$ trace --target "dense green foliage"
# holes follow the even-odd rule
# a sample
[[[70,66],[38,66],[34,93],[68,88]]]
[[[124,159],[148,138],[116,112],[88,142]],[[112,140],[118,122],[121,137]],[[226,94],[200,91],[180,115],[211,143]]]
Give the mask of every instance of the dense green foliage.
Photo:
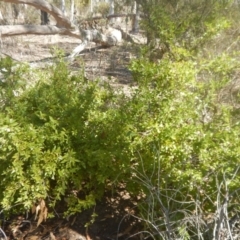
[[[177,26],[178,20],[170,19],[171,15],[167,14],[170,8],[168,4],[160,11],[151,11],[152,29],[155,34],[154,39],[160,37],[171,46],[171,52],[157,61],[152,61],[145,56],[133,61],[130,68],[137,86],[130,88],[127,95],[105,83],[85,80],[83,73],[75,74],[69,72],[67,64],[61,60],[52,67],[35,73],[42,79],[30,86],[27,76],[32,72],[27,66],[15,66],[9,58],[1,59],[0,66],[2,75],[0,90],[1,99],[0,126],[0,200],[1,208],[7,210],[16,205],[29,209],[33,202],[41,198],[46,200],[50,209],[63,200],[66,204],[66,214],[73,214],[93,205],[103,194],[106,189],[115,187],[121,182],[126,183],[127,190],[133,195],[143,194],[147,195],[140,207],[143,218],[152,229],[165,239],[173,239],[180,236],[184,239],[199,235],[202,226],[198,226],[197,215],[202,217],[215,212],[224,201],[226,196],[232,193],[229,209],[237,210],[238,199],[236,195],[239,183],[238,168],[240,161],[240,152],[239,137],[240,127],[234,106],[220,99],[219,94],[230,82],[238,67],[235,51],[215,52],[211,49],[206,55],[205,47],[216,39],[217,34],[224,34],[223,30],[231,28],[231,21],[227,18],[218,18],[217,10],[222,9],[219,5],[204,6],[211,11],[195,23],[199,23],[195,29],[190,25],[191,38],[186,45],[187,39],[183,35],[189,22],[195,21],[198,11],[185,18],[193,8],[191,4],[184,12],[179,10],[186,22],[182,22],[181,27]],[[159,18],[163,22],[161,29],[157,29]],[[198,8],[201,13],[204,9]]]
[[[228,90],[237,74],[239,49],[235,45],[230,34],[236,30],[236,2],[232,1],[154,1],[139,1],[146,16],[141,25],[145,28],[149,46],[144,51],[143,59],[132,63],[132,69],[138,82],[145,83],[144,94],[141,95],[146,97],[145,106],[152,105],[153,114],[150,122],[148,115],[143,121],[148,127],[140,141],[137,159],[140,167],[136,169],[136,179],[139,185],[147,189],[148,200],[142,207],[143,220],[155,232],[164,239],[217,239],[227,222],[238,210],[238,202],[237,198],[239,175],[239,115],[236,108],[239,97],[239,87],[235,81],[235,95]],[[215,213],[217,217],[212,217],[212,225],[206,222],[203,217]],[[220,217],[222,211],[229,212],[229,216]]]
[[[3,162],[1,173],[3,180],[1,184],[1,199],[4,208],[9,208],[14,202],[20,202],[29,208],[34,199],[51,197],[53,206],[55,201],[66,195],[65,199],[74,209],[69,206],[69,212],[81,211],[81,208],[94,204],[95,199],[101,196],[107,179],[115,179],[123,167],[130,164],[125,152],[126,144],[125,137],[121,131],[123,119],[115,109],[116,107],[115,99],[121,97],[115,94],[111,88],[107,86],[99,87],[97,82],[86,82],[82,74],[78,76],[71,76],[64,63],[60,62],[54,68],[46,70],[46,74],[49,78],[38,82],[33,88],[26,89],[20,96],[10,96],[11,104],[2,106],[1,151],[1,158]],[[75,197],[72,191],[81,191],[82,189],[84,194],[84,201]],[[17,90],[10,86],[6,92]],[[5,87],[1,91],[5,93]]]

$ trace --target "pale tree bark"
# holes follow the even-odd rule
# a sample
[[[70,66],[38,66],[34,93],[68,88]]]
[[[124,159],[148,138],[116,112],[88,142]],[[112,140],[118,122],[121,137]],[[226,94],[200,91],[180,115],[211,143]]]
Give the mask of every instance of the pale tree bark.
[[[90,0],[90,12],[93,13],[94,4],[94,0]]]
[[[71,31],[67,29],[63,28],[59,28],[55,26],[49,25],[4,25],[0,25],[0,31],[1,37],[11,36],[24,35],[30,34],[43,35],[52,35],[56,34],[67,35],[77,38],[81,39],[81,37],[79,31]]]
[[[18,3],[26,4],[30,5],[36,8],[44,11],[48,13],[54,17],[56,19],[57,23],[57,27],[60,27],[71,28],[71,24],[70,20],[67,19],[58,8],[44,0],[0,0],[4,2],[15,3],[20,4]]]
[[[110,0],[109,2],[110,6],[109,11],[109,15],[113,15],[114,13],[114,8],[115,8],[114,4],[114,0]]]
[[[82,40],[82,44],[73,51],[73,54],[70,56],[73,57],[85,48],[88,42],[92,41],[100,44],[106,46],[113,46],[120,42],[122,38],[121,31],[115,29],[109,28],[107,32],[103,34],[99,31],[95,29],[83,30],[85,29],[76,29],[76,26],[72,25],[69,19],[65,17],[61,11],[57,8],[51,4],[44,0],[0,0],[4,2],[20,4],[21,3],[30,5],[45,12],[46,12],[54,17],[57,23],[56,26],[46,25],[48,26],[32,25],[0,25],[0,34],[2,37],[9,36],[31,34],[45,35],[49,35],[58,34],[67,35],[78,38]]]
[[[134,16],[133,14],[132,25],[132,32],[134,33],[138,33],[139,31],[139,22],[140,16],[139,5],[136,0],[135,2],[134,0],[133,11]]]
[[[70,19],[71,23],[75,23],[74,22],[75,18],[74,20],[75,16],[75,4],[74,0],[70,0],[71,7],[70,8]]]
[[[82,42],[79,46],[75,48],[70,56],[70,58],[72,58],[84,50],[87,45],[87,43],[92,41],[93,42],[101,44],[103,46],[113,46],[118,44],[122,39],[122,34],[120,30],[112,28],[109,28],[107,32],[105,34],[101,34],[98,30],[95,29],[91,30],[80,30],[82,38]]]
[[[0,22],[4,19],[2,13],[0,9]]]
[[[109,15],[113,15],[115,11],[115,9],[114,0],[109,0],[109,7],[110,5],[109,10]],[[113,20],[110,20],[110,23],[113,23]]]
[[[65,0],[61,0],[61,9],[64,16],[66,15],[65,2]]]

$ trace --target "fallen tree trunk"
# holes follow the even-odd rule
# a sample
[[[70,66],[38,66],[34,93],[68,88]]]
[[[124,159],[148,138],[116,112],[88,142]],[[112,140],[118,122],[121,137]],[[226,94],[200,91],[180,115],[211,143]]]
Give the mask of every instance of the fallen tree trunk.
[[[64,28],[59,28],[55,26],[45,25],[1,25],[0,27],[0,31],[1,37],[13,36],[20,35],[32,34],[39,35],[51,35],[58,34],[65,35],[69,35],[73,37],[79,38],[81,39],[79,31],[72,31],[68,29]]]
[[[122,39],[122,35],[121,31],[113,28],[109,28],[104,34],[99,30],[93,29],[82,29],[79,27],[72,25],[70,21],[66,18],[60,10],[51,4],[44,0],[2,0],[2,1],[11,3],[22,4],[27,4],[33,6],[38,9],[42,10],[48,13],[54,17],[57,23],[56,26],[52,26],[48,25],[47,26],[39,25],[10,25],[0,26],[0,36],[2,37],[18,35],[34,34],[41,35],[50,35],[57,34],[66,35],[77,38],[81,39],[82,43],[76,48],[74,50],[70,56],[72,58],[85,49],[87,43],[91,41],[100,44],[104,46],[113,46],[119,43]]]

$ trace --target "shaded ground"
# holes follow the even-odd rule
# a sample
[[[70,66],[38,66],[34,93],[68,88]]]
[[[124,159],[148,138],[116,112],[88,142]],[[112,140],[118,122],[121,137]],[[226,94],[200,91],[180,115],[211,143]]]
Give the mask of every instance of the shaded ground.
[[[102,201],[98,202],[95,207],[88,210],[86,210],[67,219],[62,217],[62,213],[55,209],[56,213],[54,218],[42,223],[37,228],[37,220],[35,220],[33,215],[27,218],[23,216],[16,216],[4,222],[3,229],[8,237],[8,239],[15,239],[38,240],[43,239],[50,240],[54,239],[59,240],[91,240],[116,239],[120,240],[127,239],[139,239],[142,226],[141,222],[132,216],[132,215],[136,214],[137,208],[137,199],[132,198],[122,187],[117,194],[113,195],[107,192]],[[90,222],[94,219],[93,223]]]
[[[55,217],[44,222],[37,227],[37,220],[32,216],[16,216],[2,222],[2,228],[9,239],[20,239],[37,240],[41,239],[62,240],[87,240],[94,239],[98,240],[131,239],[142,239],[142,235],[139,234],[142,228],[142,224],[135,218],[132,215],[136,214],[137,208],[137,199],[130,197],[122,186],[116,194],[106,193],[102,201],[98,202],[94,208],[87,210],[68,219],[64,219],[60,209],[55,209]],[[131,72],[127,69],[132,56],[136,56],[136,49],[131,45],[124,43],[120,46],[116,46],[111,48],[99,48],[93,44],[80,55],[70,66],[72,71],[78,71],[84,68],[88,80],[99,78],[104,81],[109,81],[118,88],[122,88],[127,92],[128,87],[132,82]],[[79,40],[73,38],[60,36],[38,36],[33,35],[29,36],[23,36],[7,38],[3,39],[1,45],[1,54],[11,56],[14,60],[22,62],[28,62],[35,66],[42,66],[53,62],[55,58],[53,53],[60,49],[64,50],[65,54],[69,55],[74,48],[79,44]],[[0,240],[4,239],[4,236],[0,234]],[[95,221],[92,225],[93,216]]]

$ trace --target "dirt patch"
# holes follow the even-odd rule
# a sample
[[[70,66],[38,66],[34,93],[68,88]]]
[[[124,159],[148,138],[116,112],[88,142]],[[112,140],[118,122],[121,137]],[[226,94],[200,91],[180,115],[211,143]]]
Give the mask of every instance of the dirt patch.
[[[5,222],[4,220],[3,229],[9,240],[15,239],[20,240],[38,240],[42,239],[49,240],[101,240],[110,239],[114,240],[133,239],[140,239],[140,232],[143,227],[140,221],[132,216],[137,213],[137,200],[133,198],[123,189],[119,189],[118,193],[113,195],[109,192],[105,194],[104,198],[96,204],[96,206],[66,219],[66,218],[61,217],[62,213],[55,209],[56,216],[42,223],[37,228],[37,220],[35,220],[33,215],[27,218],[22,216],[17,216]],[[0,239],[4,239],[2,235],[0,233]]]
[[[132,82],[132,77],[131,73],[128,69],[129,61],[138,54],[138,49],[131,44],[124,42],[121,45],[108,48],[102,48],[94,43],[90,43],[87,48],[79,55],[71,65],[71,71],[78,71],[84,67],[87,76],[90,80],[98,78],[105,80],[110,80],[118,84],[128,84]],[[55,54],[60,48],[66,56],[70,55],[74,48],[80,44],[81,40],[65,36],[56,35],[52,36],[41,36],[31,35],[27,36],[7,37],[2,40],[1,49],[2,56],[7,55],[19,62],[28,62],[36,66],[54,62],[55,58]]]

